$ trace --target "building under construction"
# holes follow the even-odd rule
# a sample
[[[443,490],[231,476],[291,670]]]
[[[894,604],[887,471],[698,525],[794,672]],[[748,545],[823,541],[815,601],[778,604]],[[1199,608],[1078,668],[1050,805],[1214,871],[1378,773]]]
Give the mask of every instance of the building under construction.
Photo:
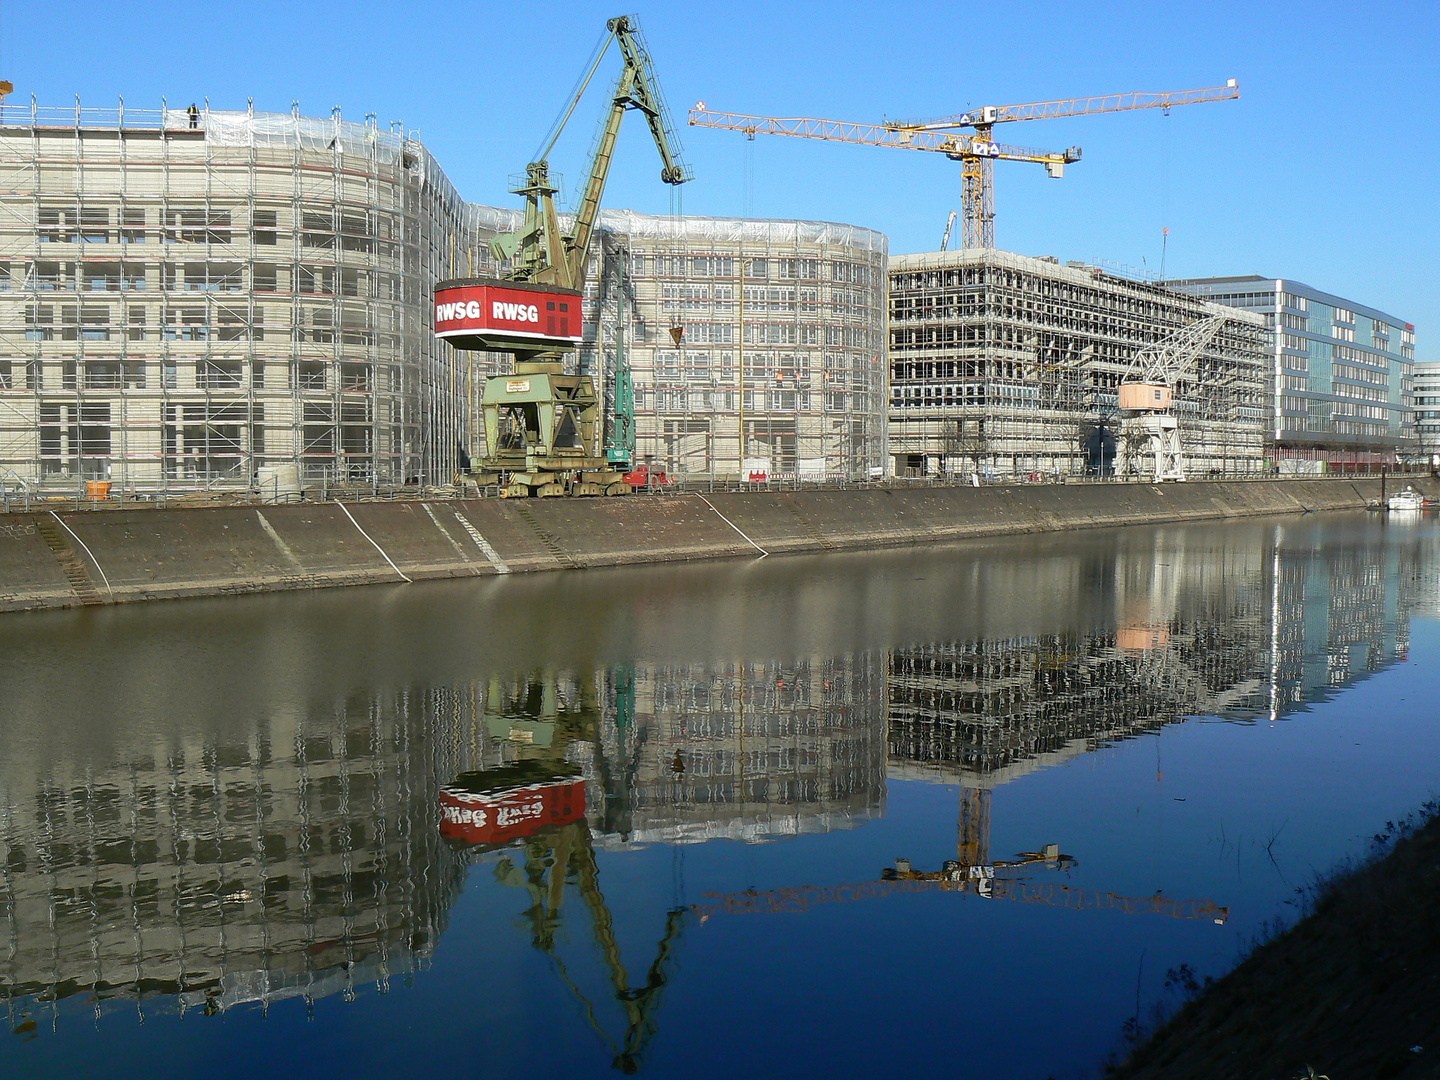
[[[0,485],[71,494],[87,481],[112,484],[113,493],[148,494],[250,486],[272,469],[277,488],[325,483],[367,489],[412,483],[449,483],[458,465],[481,450],[478,396],[484,376],[508,369],[509,354],[462,354],[435,338],[431,297],[437,279],[498,269],[486,241],[517,222],[518,212],[467,204],[412,132],[333,117],[185,109],[80,108],[5,107],[0,128]],[[750,459],[764,472],[857,475],[884,463],[885,236],[869,230],[825,223],[660,217],[608,211],[602,218],[604,261],[590,276],[586,345],[570,361],[609,384],[622,346],[635,376],[638,458],[680,474],[739,472],[741,415]]]
[[[901,255],[890,260],[890,450],[898,475],[983,474],[1056,476],[1142,472],[1142,441],[1127,437],[1118,395],[1121,383],[1144,380],[1136,359],[1207,317],[1224,317],[1214,337],[1173,373],[1174,410],[1190,475],[1241,476],[1263,472],[1270,391],[1269,334],[1264,318],[1090,266],[985,249]]]
[[[627,364],[634,380],[636,459],[680,477],[737,476],[742,470],[740,433],[743,422],[745,475],[857,478],[884,466],[886,437],[885,300],[888,242],[883,234],[855,226],[825,222],[646,215],[622,210],[600,212],[599,240],[586,280],[584,345],[573,360],[580,372],[597,375],[610,423],[617,364]],[[495,272],[485,246],[490,237],[519,228],[520,211],[471,206],[475,248],[465,251],[466,270]],[[473,391],[466,414],[475,417],[483,375],[508,371],[509,354],[480,354],[467,370]],[[483,455],[482,432],[471,423],[471,458]]]
[[[84,109],[9,108],[0,120],[0,287],[0,476],[42,487],[92,480],[144,492],[249,482],[267,464],[294,465],[306,477],[370,485],[449,477],[457,435],[450,350],[434,340],[427,296],[465,216],[465,206],[434,160],[415,139],[375,124],[248,111]]]

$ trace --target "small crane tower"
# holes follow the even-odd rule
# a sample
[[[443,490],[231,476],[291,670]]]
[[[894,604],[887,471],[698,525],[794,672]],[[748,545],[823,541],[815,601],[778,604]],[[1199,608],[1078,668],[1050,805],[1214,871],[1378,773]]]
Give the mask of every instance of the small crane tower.
[[[1226,321],[1223,315],[1204,317],[1135,355],[1129,373],[1119,387],[1119,408],[1126,417],[1124,427],[1128,457],[1153,460],[1153,480],[1157,482],[1185,480],[1185,465],[1174,401],[1175,390],[1193,381],[1196,360],[1212,342]]]

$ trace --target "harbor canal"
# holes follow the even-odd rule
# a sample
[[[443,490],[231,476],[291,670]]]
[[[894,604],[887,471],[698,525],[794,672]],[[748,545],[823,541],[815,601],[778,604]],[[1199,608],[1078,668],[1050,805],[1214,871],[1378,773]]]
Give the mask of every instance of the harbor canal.
[[[1371,836],[1436,794],[1440,745],[1440,522],[1427,515],[1322,515],[1020,537],[909,549],[581,571],[13,615],[0,621],[0,993],[7,1020],[0,1075],[85,1077],[113,1074],[116,1061],[152,1077],[227,1071],[356,1077],[435,1069],[489,1077],[859,1075],[894,1070],[997,1077],[1095,1077],[1130,1019],[1174,999],[1177,980],[1221,974],[1329,867],[1367,851]]]

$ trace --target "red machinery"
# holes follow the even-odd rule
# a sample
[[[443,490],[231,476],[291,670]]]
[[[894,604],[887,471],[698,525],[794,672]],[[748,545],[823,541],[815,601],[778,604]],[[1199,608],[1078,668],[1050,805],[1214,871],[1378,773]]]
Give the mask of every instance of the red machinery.
[[[585,786],[583,778],[576,776],[560,776],[528,783],[518,779],[512,782],[500,775],[508,770],[495,770],[490,774],[471,774],[457,778],[455,783],[442,789],[439,798],[441,813],[440,831],[443,838],[465,844],[500,844],[529,836],[543,828],[569,824],[583,819],[585,808]],[[473,781],[481,778],[491,782],[478,784]]]
[[[438,282],[435,293],[435,322],[437,335],[460,349],[495,350],[550,348],[565,350],[574,348],[582,341],[581,292],[554,286],[484,278],[461,278]]]

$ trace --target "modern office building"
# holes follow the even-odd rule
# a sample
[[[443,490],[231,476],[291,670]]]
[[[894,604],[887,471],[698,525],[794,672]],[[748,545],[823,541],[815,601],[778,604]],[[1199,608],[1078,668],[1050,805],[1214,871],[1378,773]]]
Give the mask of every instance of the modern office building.
[[[1373,468],[1415,455],[1417,443],[1409,396],[1415,357],[1415,326],[1394,316],[1294,281],[1250,276],[1181,280],[1168,284],[1212,302],[1262,313],[1270,328],[1274,392],[1269,436],[1276,465],[1285,472],[1330,472]]]
[[[1418,451],[1421,458],[1435,464],[1440,464],[1440,362],[1430,361],[1415,364],[1410,402],[1413,410]]]
[[[1140,472],[1139,444],[1113,440],[1124,427],[1117,408],[1120,382],[1140,376],[1134,359],[1208,316],[1224,316],[1220,329],[1176,381],[1175,410],[1191,474],[1232,476],[1261,473],[1268,393],[1268,333],[1261,317],[1227,309],[1150,282],[1133,280],[1087,265],[989,250],[963,250],[897,256],[890,261],[890,448],[897,474],[925,475],[985,472],[1050,476],[1096,471]]]

